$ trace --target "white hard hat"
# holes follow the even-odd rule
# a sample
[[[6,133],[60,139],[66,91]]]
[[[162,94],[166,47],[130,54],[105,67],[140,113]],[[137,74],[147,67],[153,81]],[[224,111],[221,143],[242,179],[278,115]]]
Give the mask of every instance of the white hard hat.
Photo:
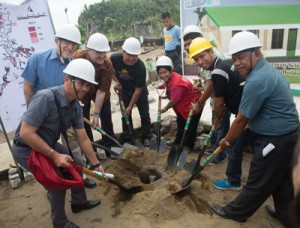
[[[141,52],[141,45],[138,39],[134,38],[135,37],[130,37],[125,40],[123,45],[122,48],[125,51],[129,54],[135,55],[139,55]]]
[[[55,37],[63,39],[74,42],[74,43],[81,44],[81,35],[79,30],[76,26],[67,24],[63,26],[59,29],[58,30],[55,36]]]
[[[104,35],[99,33],[95,33],[89,37],[87,44],[87,48],[89,48],[98,51],[102,52],[106,52],[110,51],[110,49],[107,37]]]
[[[229,54],[232,55],[237,53],[248,49],[262,47],[262,45],[259,39],[255,34],[251,32],[246,31],[244,32],[239,32],[234,35],[231,39],[229,45]]]
[[[199,27],[195,25],[189,25],[187,26],[186,26],[183,32],[183,38],[187,35],[192,33],[196,33],[197,35],[197,33],[202,36],[203,35],[201,30],[200,27]]]
[[[173,66],[172,61],[169,57],[165,56],[162,56],[158,58],[156,62],[156,68],[162,66],[170,66],[172,68]]]
[[[70,75],[83,80],[90,83],[94,84],[98,84],[99,83],[95,82],[95,69],[91,62],[85,59],[79,58],[71,61],[67,66],[63,72],[66,74]]]

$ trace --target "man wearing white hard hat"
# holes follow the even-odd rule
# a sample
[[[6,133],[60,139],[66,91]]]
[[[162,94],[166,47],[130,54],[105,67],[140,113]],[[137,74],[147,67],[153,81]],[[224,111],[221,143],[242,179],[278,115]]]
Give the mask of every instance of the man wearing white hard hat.
[[[90,112],[91,100],[93,100],[95,104],[93,115],[92,122],[95,127],[100,127],[99,118],[101,119],[101,127],[108,135],[114,136],[113,126],[111,112],[110,93],[110,89],[112,78],[114,74],[114,70],[111,62],[106,53],[111,50],[109,44],[107,37],[105,35],[98,33],[93,33],[89,38],[87,44],[87,49],[77,50],[73,56],[73,58],[83,58],[88,60],[92,63],[95,68],[96,73],[95,76],[95,80],[98,84],[91,87],[89,93],[81,100],[84,104],[83,110],[83,114],[85,118],[90,119]],[[104,135],[102,140],[105,146],[109,147],[112,146],[112,141],[105,136]],[[93,136],[89,125],[85,124],[85,128],[91,141],[93,141]]]
[[[65,25],[58,29],[55,37],[55,41],[56,47],[51,49],[37,52],[32,55],[28,61],[26,66],[21,76],[24,78],[24,94],[27,105],[29,102],[31,97],[39,90],[63,84],[64,78],[63,70],[66,68],[67,64],[71,61],[71,57],[77,49],[77,45],[81,43],[81,36],[80,32],[76,26],[70,25]]]
[[[237,137],[245,130],[246,126],[252,135],[251,143],[254,151],[253,158],[250,165],[248,180],[241,192],[234,200],[225,206],[213,205],[212,209],[220,216],[227,219],[232,219],[240,222],[244,222],[257,211],[262,204],[271,196],[274,202],[275,212],[269,205],[267,208],[268,213],[275,217],[286,227],[294,227],[292,224],[288,214],[290,202],[293,200],[294,194],[291,176],[291,163],[295,145],[296,145],[299,133],[298,127],[299,123],[299,118],[293,98],[290,91],[289,84],[281,72],[265,60],[260,50],[262,45],[258,37],[254,34],[250,32],[239,32],[232,37],[229,44],[229,54],[231,54],[235,67],[240,74],[247,76],[237,117],[233,122],[225,138],[220,141],[220,146],[224,149],[230,147]]]
[[[35,94],[32,98],[17,130],[14,139],[12,150],[13,155],[17,162],[25,168],[29,170],[28,161],[32,149],[42,154],[52,160],[57,167],[69,167],[71,162],[74,158],[74,162],[82,165],[81,160],[74,155],[72,160],[67,148],[58,142],[61,131],[72,126],[76,134],[79,144],[92,165],[91,169],[104,173],[103,167],[100,164],[94,152],[83,125],[83,120],[82,109],[78,101],[82,99],[88,92],[91,84],[98,84],[95,81],[95,70],[93,65],[88,61],[84,59],[77,59],[70,62],[64,71],[64,81],[63,85],[58,86],[42,90]],[[66,190],[48,189],[48,196],[51,206],[51,217],[54,228],[77,228],[78,226],[68,220],[65,211],[65,202]],[[87,200],[85,191],[82,186],[81,188],[71,188],[71,209],[73,213],[78,213],[82,211],[96,207],[101,203],[100,200]],[[50,226],[45,224],[45,228]]]
[[[138,108],[141,120],[142,132],[145,146],[149,146],[151,137],[151,123],[149,111],[148,92],[146,84],[146,68],[143,62],[139,59],[139,55],[141,52],[141,46],[140,41],[133,37],[125,39],[122,49],[122,53],[118,53],[111,55],[110,59],[113,65],[115,71],[115,75],[114,80],[116,81],[115,88],[122,92],[123,99],[126,107],[125,113],[129,118],[131,126],[131,129],[133,129],[131,114],[133,107],[136,105]],[[130,141],[129,132],[125,124],[124,120],[122,120],[123,134],[125,141]]]

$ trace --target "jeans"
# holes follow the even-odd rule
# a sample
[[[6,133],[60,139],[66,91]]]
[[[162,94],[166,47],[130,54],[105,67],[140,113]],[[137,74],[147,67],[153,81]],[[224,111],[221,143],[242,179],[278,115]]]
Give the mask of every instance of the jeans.
[[[152,135],[151,134],[151,122],[149,110],[148,93],[148,91],[146,87],[144,87],[140,96],[136,104],[137,107],[140,115],[143,138],[144,139],[151,139]],[[129,104],[133,94],[132,92],[129,92],[124,89],[123,90],[122,97],[126,108]],[[129,131],[129,130],[125,122],[124,118],[122,118],[122,123],[123,135],[125,140],[130,140]],[[131,130],[135,129],[133,127],[132,118],[130,114],[129,119]]]
[[[216,137],[215,142],[213,147],[213,151],[216,150],[219,145],[219,143],[226,135],[230,127],[230,118],[231,114],[228,110],[227,112],[225,112],[223,116],[220,124],[216,130]],[[223,151],[214,159],[218,160],[222,160],[225,156],[226,158],[226,152],[227,150]]]
[[[243,154],[243,150],[247,141],[248,136],[250,131],[246,130],[245,131],[241,133],[239,137],[235,140],[232,146],[232,147],[227,150],[228,160],[228,162],[226,172],[227,177],[230,184],[236,186],[240,186],[241,184],[242,164]]]

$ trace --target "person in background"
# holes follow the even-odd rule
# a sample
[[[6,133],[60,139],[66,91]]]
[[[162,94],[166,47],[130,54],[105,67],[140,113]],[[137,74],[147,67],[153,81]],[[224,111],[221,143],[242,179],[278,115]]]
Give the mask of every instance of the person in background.
[[[166,92],[167,96],[170,101],[161,109],[161,113],[165,113],[168,109],[172,108],[176,114],[177,130],[176,136],[173,144],[178,145],[180,144],[183,134],[185,126],[191,106],[191,103],[197,101],[201,95],[201,92],[195,93],[193,84],[187,79],[183,77],[177,73],[173,71],[173,66],[172,62],[170,58],[166,56],[162,56],[157,59],[156,66],[156,70],[159,77],[164,83],[164,84],[159,85],[157,89],[162,89],[166,88]],[[192,116],[188,131],[187,131],[184,143],[183,145],[189,149],[190,151],[193,150],[196,137],[198,124],[202,113],[202,110]]]
[[[42,90],[33,96],[19,126],[13,141],[12,153],[16,161],[29,171],[28,160],[32,149],[52,159],[57,167],[68,167],[72,159],[67,148],[58,142],[62,129],[66,129],[72,126],[77,136],[78,142],[82,150],[90,161],[92,165],[91,169],[104,173],[103,167],[100,164],[94,152],[90,141],[84,128],[82,118],[83,118],[82,109],[77,101],[81,99],[87,94],[91,84],[98,84],[94,81],[95,77],[95,71],[93,66],[89,61],[82,59],[77,59],[70,62],[63,72],[65,73],[64,81],[63,85]],[[77,228],[78,226],[68,220],[65,211],[65,202],[66,190],[61,190],[48,189],[48,196],[51,206],[51,217],[54,228]],[[84,188],[71,188],[71,208],[73,213],[78,213],[84,210],[93,208],[101,204],[100,200],[87,200],[86,194]],[[73,156],[74,161],[78,164],[82,165],[81,160]],[[57,105],[54,97],[56,95],[59,105],[61,116],[59,114]],[[64,126],[60,125],[64,122]]]
[[[122,46],[122,52],[118,53],[112,54],[110,58],[115,72],[113,79],[115,82],[115,90],[121,91],[126,108],[125,113],[129,118],[132,130],[133,128],[131,113],[134,105],[137,105],[141,120],[142,131],[144,142],[144,146],[149,147],[150,143],[151,135],[151,122],[150,118],[148,96],[148,92],[146,84],[146,68],[143,62],[139,59],[139,55],[141,52],[141,45],[139,41],[134,37],[130,37],[125,40]],[[125,141],[130,141],[129,132],[126,126],[124,119],[122,119],[123,135]]]
[[[232,145],[236,139],[247,127],[251,134],[251,143],[254,152],[249,171],[248,180],[241,192],[234,200],[225,206],[212,205],[213,212],[226,219],[232,219],[239,222],[246,222],[269,197],[272,196],[278,218],[281,223],[286,227],[294,227],[288,213],[288,208],[294,197],[294,191],[292,181],[291,163],[294,150],[299,134],[299,117],[290,89],[289,84],[281,72],[265,60],[260,50],[262,45],[258,37],[254,34],[250,32],[239,32],[232,37],[229,44],[229,53],[232,57],[233,62],[236,69],[241,74],[247,77],[237,117],[233,122],[226,136],[220,142],[221,149],[227,149]]]
[[[111,110],[110,95],[110,88],[112,79],[112,75],[114,75],[114,70],[111,62],[107,55],[107,53],[110,49],[108,41],[105,35],[98,33],[93,33],[89,38],[87,44],[87,49],[81,49],[76,51],[73,56],[74,59],[79,58],[83,58],[89,60],[94,66],[96,71],[95,80],[98,84],[90,88],[89,93],[81,100],[84,104],[83,111],[83,116],[88,119],[90,119],[90,111],[91,101],[94,101],[95,104],[92,123],[94,127],[100,127],[99,118],[101,119],[101,128],[108,134],[114,137],[113,125],[112,120]],[[104,135],[102,141],[105,146],[109,147],[113,145],[112,141]],[[91,128],[88,124],[85,124],[85,128],[89,137],[92,142],[93,138]]]
[[[239,106],[243,91],[243,86],[245,82],[245,77],[239,74],[234,68],[231,60],[227,61],[219,58],[214,55],[213,47],[207,39],[203,38],[195,38],[189,47],[190,55],[199,66],[205,70],[211,71],[211,81],[213,85],[214,95],[214,125],[217,130],[224,117],[227,119],[227,115],[232,113],[237,115]],[[214,182],[213,185],[217,188],[223,190],[241,190],[241,182],[242,164],[243,150],[246,140],[246,134],[242,134],[236,141],[233,149],[227,151],[228,155],[228,163],[226,171],[227,178]],[[194,111],[197,113],[202,110],[203,102],[202,95],[199,100],[192,105]],[[224,122],[222,130],[226,129],[225,128]],[[217,140],[221,136],[217,135]],[[227,132],[221,132],[225,134]]]
[[[179,27],[173,23],[171,16],[169,12],[165,12],[161,14],[162,22],[164,26],[163,32],[164,38],[164,43],[165,55],[169,57],[172,61],[174,67],[174,71],[182,75],[182,67],[181,48],[180,44],[181,36],[181,32],[180,27]]]

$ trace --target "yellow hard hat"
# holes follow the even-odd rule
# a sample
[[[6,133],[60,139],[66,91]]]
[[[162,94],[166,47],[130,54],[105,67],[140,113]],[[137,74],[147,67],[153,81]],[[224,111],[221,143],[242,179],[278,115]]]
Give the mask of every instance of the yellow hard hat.
[[[200,37],[193,39],[189,48],[190,58],[192,58],[198,54],[203,52],[204,51],[214,47],[212,45],[207,39]]]

